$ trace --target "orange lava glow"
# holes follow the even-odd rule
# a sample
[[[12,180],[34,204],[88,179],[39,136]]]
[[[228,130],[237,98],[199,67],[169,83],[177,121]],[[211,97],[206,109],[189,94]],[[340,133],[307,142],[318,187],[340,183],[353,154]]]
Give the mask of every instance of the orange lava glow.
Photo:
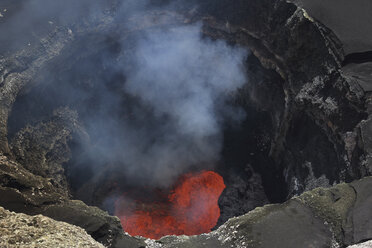
[[[124,197],[119,199],[115,202],[115,213],[120,219],[124,230],[133,236],[142,236],[154,239],[158,239],[166,235],[195,235],[208,232],[215,226],[220,215],[220,210],[218,204],[218,199],[225,187],[223,179],[220,175],[212,171],[204,171],[197,173],[189,173],[181,176],[176,185],[166,198],[162,201],[149,203],[128,201]]]

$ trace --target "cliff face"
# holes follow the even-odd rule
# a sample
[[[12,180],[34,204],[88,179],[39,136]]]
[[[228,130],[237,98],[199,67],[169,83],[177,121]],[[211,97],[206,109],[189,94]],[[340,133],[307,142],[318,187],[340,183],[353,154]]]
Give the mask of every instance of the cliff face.
[[[284,94],[284,108],[277,102],[271,105],[265,105],[270,97],[264,95],[256,101],[256,105],[271,112],[275,130],[270,147],[269,157],[274,160],[274,167],[279,167],[283,172],[290,196],[297,194],[320,185],[324,186],[343,181],[350,181],[370,174],[371,166],[368,140],[370,123],[369,111],[370,93],[368,76],[369,68],[368,63],[360,64],[344,64],[351,60],[344,60],[344,46],[328,27],[324,26],[311,17],[306,10],[293,4],[279,1],[238,1],[236,6],[229,6],[221,1],[221,7],[212,8],[205,7],[215,18],[210,19],[209,34],[214,37],[222,37],[248,46],[266,68],[273,68],[284,80],[282,86]],[[218,20],[224,20],[226,25],[218,24]],[[243,17],[242,12],[248,13]],[[236,15],[229,15],[230,11]]]
[[[45,28],[33,35],[21,37],[27,42],[20,42],[0,54],[0,177],[0,205],[8,210],[32,214],[41,214],[82,227],[99,242],[113,247],[268,247],[278,243],[285,247],[340,247],[371,239],[369,216],[371,178],[349,184],[342,184],[329,189],[316,189],[280,205],[269,205],[255,210],[245,215],[223,222],[237,213],[241,214],[265,203],[282,201],[317,187],[328,187],[338,183],[349,182],[372,174],[372,129],[371,62],[365,61],[368,56],[349,56],[358,51],[349,41],[345,30],[338,31],[337,26],[320,24],[315,17],[327,24],[327,20],[315,15],[317,9],[305,3],[268,0],[239,0],[232,4],[228,1],[215,1],[201,1],[198,8],[188,7],[163,11],[149,11],[125,20],[125,28],[116,18],[115,0],[100,14],[76,20],[72,23],[42,22]],[[42,79],[39,73],[48,67],[55,68],[62,64],[68,69],[79,63],[79,58],[98,52],[101,42],[124,32],[130,44],[130,35],[152,28],[163,28],[176,23],[193,23],[203,21],[203,34],[213,39],[220,39],[249,48],[257,61],[247,63],[247,69],[266,76],[252,76],[253,83],[243,88],[236,98],[237,103],[248,110],[251,106],[263,116],[261,125],[268,129],[267,133],[258,135],[248,169],[254,171],[249,176],[230,180],[228,187],[220,200],[221,210],[221,227],[209,234],[190,237],[166,237],[158,241],[131,238],[122,231],[119,220],[94,207],[89,207],[79,201],[70,200],[70,191],[63,164],[71,158],[69,143],[75,137],[85,140],[89,138],[74,111],[67,108],[57,108],[51,116],[46,115],[23,126],[10,136],[8,132],[17,121],[10,121],[12,115],[18,111],[17,103],[22,106],[22,98],[34,89]],[[10,1],[0,8],[9,10],[0,14],[0,32],[17,12],[18,2]],[[81,56],[80,47],[90,45]],[[239,147],[244,151],[249,148]]]

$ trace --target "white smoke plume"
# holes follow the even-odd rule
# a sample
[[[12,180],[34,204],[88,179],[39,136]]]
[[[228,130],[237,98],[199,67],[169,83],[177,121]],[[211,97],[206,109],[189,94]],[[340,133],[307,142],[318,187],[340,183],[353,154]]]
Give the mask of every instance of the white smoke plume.
[[[217,162],[222,143],[222,128],[224,113],[230,111],[230,116],[242,116],[240,109],[233,108],[226,103],[230,96],[246,82],[243,66],[244,59],[247,53],[244,49],[229,46],[224,41],[214,41],[202,37],[202,24],[195,24],[175,27],[165,30],[151,30],[138,40],[133,55],[128,58],[122,56],[126,63],[132,66],[122,68],[127,78],[124,88],[126,92],[140,99],[143,103],[151,108],[156,118],[166,118],[167,122],[153,130],[157,133],[154,141],[147,140],[140,129],[130,128],[127,133],[134,137],[125,141],[125,148],[131,147],[128,152],[123,148],[124,160],[135,166],[130,168],[129,173],[136,175],[141,174],[153,181],[167,184],[190,166]]]
[[[144,30],[134,41],[130,50],[124,49],[113,55],[105,49],[101,49],[95,60],[85,61],[68,70],[69,63],[61,63],[44,72],[49,91],[43,89],[35,94],[37,100],[25,112],[33,113],[32,107],[36,111],[60,104],[77,109],[81,121],[86,128],[93,145],[82,149],[75,161],[82,164],[88,164],[96,171],[108,164],[117,167],[124,175],[128,183],[156,186],[168,186],[181,174],[195,167],[203,169],[210,168],[219,160],[223,141],[223,125],[226,120],[240,120],[244,115],[242,110],[233,106],[228,103],[233,93],[247,82],[243,63],[249,51],[219,40],[212,40],[202,36],[202,23],[201,23]],[[54,25],[64,25],[73,29],[73,23],[79,22],[81,18],[95,17],[109,8],[109,1],[68,0],[63,2],[42,0],[28,0],[20,11],[9,18],[6,24],[0,24],[0,32],[8,35],[0,37],[0,42],[16,49],[27,45],[30,41],[29,37],[38,37],[38,33],[47,32]],[[125,0],[120,2],[117,21],[124,21],[126,16],[150,9],[148,1]],[[109,83],[120,73],[119,86],[112,90]],[[80,87],[79,83],[86,77],[90,77],[88,86]],[[37,33],[33,30],[41,27]],[[123,42],[120,47],[127,47]],[[41,101],[43,106],[38,106]]]

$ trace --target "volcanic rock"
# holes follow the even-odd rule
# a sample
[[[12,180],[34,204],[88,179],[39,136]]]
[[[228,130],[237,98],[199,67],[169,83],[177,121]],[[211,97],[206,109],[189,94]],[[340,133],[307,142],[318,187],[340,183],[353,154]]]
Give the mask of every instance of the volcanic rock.
[[[367,0],[358,0],[351,2],[344,0],[331,0],[327,1],[317,0],[290,0],[294,2],[305,9],[309,15],[323,23],[334,32],[344,45],[344,49],[346,54],[370,51],[372,50],[372,33],[370,27],[370,23],[372,22],[372,18],[370,14],[372,10],[372,3]]]
[[[350,212],[349,215],[350,220],[353,224],[353,228],[349,237],[353,243],[358,243],[366,240],[371,239],[372,233],[372,222],[370,216],[372,213],[371,205],[372,203],[372,196],[370,188],[371,188],[372,184],[371,180],[362,180],[351,183],[351,185],[354,189],[356,193],[356,201],[354,206]]]
[[[51,119],[44,122],[39,123],[35,126],[27,126],[17,133],[13,139],[11,145],[11,149],[16,159],[19,163],[24,165],[26,169],[36,175],[53,179],[51,181],[58,190],[62,193],[68,193],[69,188],[66,179],[64,169],[62,164],[70,160],[70,150],[68,144],[69,140],[71,140],[73,132],[82,132],[82,129],[79,124],[77,118],[77,113],[67,108],[55,110]]]
[[[0,205],[9,210],[33,215],[41,214],[82,227],[94,238],[105,245],[113,247],[274,247],[341,247],[372,239],[371,186],[372,164],[372,120],[371,63],[365,50],[370,50],[370,31],[343,25],[344,22],[362,24],[369,29],[370,11],[366,0],[359,0],[366,4],[346,13],[358,16],[354,22],[344,17],[345,8],[334,8],[335,2],[267,0],[236,0],[233,5],[230,0],[199,1],[199,8],[144,13],[127,22],[115,22],[115,7],[91,18],[87,17],[68,24],[43,22],[46,28],[23,38],[32,41],[26,45],[21,42],[10,48],[2,46],[0,64]],[[95,207],[89,207],[82,202],[70,199],[63,165],[69,158],[69,141],[73,132],[81,129],[73,109],[57,109],[52,117],[47,112],[34,122],[21,127],[12,139],[9,135],[9,118],[19,110],[14,105],[42,80],[41,70],[58,68],[61,63],[67,72],[79,59],[78,53],[84,45],[88,47],[84,55],[98,53],[106,38],[125,33],[125,38],[155,26],[162,28],[181,23],[191,23],[203,20],[203,34],[212,39],[222,39],[232,44],[248,47],[259,63],[248,61],[247,66],[255,64],[269,77],[261,81],[252,76],[249,85],[237,95],[237,103],[246,109],[248,105],[263,117],[256,125],[265,127],[265,132],[257,128],[259,134],[252,136],[254,149],[245,145],[239,148],[251,157],[242,166],[249,162],[257,175],[230,180],[224,196],[220,202],[222,215],[219,228],[210,233],[196,236],[167,236],[157,241],[131,237],[123,232],[118,219]],[[257,206],[248,201],[248,196],[259,197],[262,203],[288,201],[282,204],[265,205],[241,216],[232,218],[222,224],[228,218]],[[10,15],[0,12],[0,31],[17,11],[19,1],[4,1],[9,5]],[[68,226],[67,230],[86,235],[80,230]],[[332,15],[317,15],[327,8]],[[23,216],[1,211],[11,218]],[[52,235],[47,229],[38,230],[36,237],[42,232]],[[367,178],[348,184],[344,184],[363,177]],[[363,52],[357,56],[348,56],[356,53]],[[0,41],[5,40],[6,35],[2,35]],[[8,233],[11,227],[5,226]],[[57,71],[60,75],[66,71]],[[239,171],[245,168],[233,168]]]
[[[280,112],[279,122],[277,115],[272,116],[275,133],[271,138],[271,144],[269,156],[275,161],[270,170],[280,167],[284,174],[284,179],[288,187],[288,196],[298,195],[306,189],[312,189],[316,184],[327,185],[358,178],[365,174],[365,168],[369,162],[362,156],[369,149],[360,141],[360,122],[367,117],[365,101],[366,94],[355,80],[351,81],[344,77],[340,71],[344,55],[342,44],[330,29],[311,18],[305,10],[293,4],[282,1],[248,1],[238,1],[235,6],[228,6],[225,1],[221,1],[212,8],[205,7],[213,17],[208,23],[206,32],[213,37],[226,39],[248,46],[266,68],[273,68],[286,80],[282,86],[285,93],[284,110]],[[218,20],[229,21],[229,30],[224,29]],[[237,13],[246,12],[244,18]],[[263,178],[263,185],[267,183],[267,179]],[[232,16],[225,13],[236,13]],[[271,109],[271,113],[278,112]],[[302,131],[305,126],[306,132]]]
[[[66,200],[66,195],[58,191],[48,179],[35,175],[28,171],[21,165],[13,161],[2,155],[0,155],[0,205],[10,210],[18,212],[31,213],[35,211],[45,204],[58,203]]]
[[[8,248],[19,247],[37,247],[44,248],[54,247],[58,248],[71,247],[79,247],[102,248],[105,247],[96,241],[90,236],[83,229],[63,222],[59,222],[41,215],[31,216],[24,214],[19,214],[5,210],[4,208],[0,207],[0,246]]]
[[[347,247],[349,248],[371,248],[372,246],[372,241],[368,241],[366,242],[350,246]]]
[[[245,215],[231,219],[211,233],[188,237],[184,236],[168,236],[157,241],[132,238],[128,236],[114,237],[116,243],[111,243],[112,247],[139,247],[148,245],[148,247],[236,247],[273,247],[273,244],[277,244],[281,247],[307,247],[312,245],[316,247],[335,247],[339,244],[354,243],[361,239],[372,238],[372,234],[368,233],[368,221],[372,217],[368,207],[369,191],[372,178],[367,178],[350,184],[342,184],[328,189],[320,188],[305,193],[283,204],[269,205],[257,208]],[[43,212],[48,215],[52,215],[57,219],[63,217],[66,221],[78,224],[84,221],[86,229],[93,228],[97,222],[92,218],[94,212],[80,202],[76,201],[49,207]],[[96,208],[97,218],[102,210]]]
[[[226,188],[222,194],[219,199],[219,204],[221,207],[221,214],[219,219],[217,225],[218,226],[226,222],[230,218],[244,214],[257,207],[269,203],[264,192],[260,175],[256,173],[252,172],[251,178],[247,179],[242,177],[231,173],[231,183],[228,188]]]
[[[359,206],[358,202],[365,202],[369,198],[371,194],[366,195],[363,193],[369,191],[372,178],[367,178],[350,184],[341,184],[331,188],[318,188],[305,193],[282,204],[268,205],[257,208],[244,215],[230,219],[216,230],[208,234],[188,237],[184,236],[167,236],[154,243],[153,247],[175,248],[208,247],[250,247],[259,248],[284,247],[288,248],[303,247],[322,247],[326,248],[333,247],[342,247],[350,242],[354,243],[360,241],[360,236],[353,236],[354,232],[358,233],[363,227],[368,228],[368,221],[371,217],[371,211],[362,211],[363,220],[349,213],[355,213],[363,207]],[[368,234],[369,229],[365,229],[365,232],[361,232],[364,239],[371,239],[372,235]],[[350,234],[352,238],[347,240]]]
[[[74,224],[83,228],[97,240],[107,246],[111,246],[117,243],[135,244],[142,243],[136,239],[133,239],[123,232],[120,221],[117,217],[110,216],[107,212],[103,211],[96,207],[90,207],[79,201],[69,200],[65,194],[61,193],[59,188],[54,186],[51,182],[52,178],[45,178],[33,174],[26,170],[19,164],[0,154],[0,206],[4,207],[12,211],[30,214],[30,215],[41,214],[57,220]]]

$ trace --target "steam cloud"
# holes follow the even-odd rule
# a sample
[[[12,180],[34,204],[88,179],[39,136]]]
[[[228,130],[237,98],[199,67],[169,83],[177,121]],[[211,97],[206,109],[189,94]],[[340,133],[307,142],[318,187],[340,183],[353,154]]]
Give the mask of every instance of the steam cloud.
[[[222,131],[225,120],[240,120],[244,115],[243,111],[227,103],[232,94],[247,81],[243,65],[248,52],[244,49],[231,46],[223,41],[214,41],[202,37],[202,23],[188,25],[174,26],[168,28],[147,30],[136,38],[131,49],[122,49],[119,55],[114,56],[104,51],[99,63],[94,61],[81,64],[69,75],[63,75],[63,84],[53,84],[47,95],[42,95],[44,101],[69,105],[78,110],[81,119],[94,145],[85,148],[79,159],[81,163],[90,163],[94,165],[114,164],[125,174],[127,182],[147,184],[154,186],[167,186],[182,173],[195,166],[210,168],[219,158],[223,140]],[[84,91],[73,82],[77,75],[90,75],[97,71],[97,65],[102,67],[103,73],[98,77],[93,74],[94,98],[90,93],[89,89]],[[138,10],[138,5],[132,1],[124,1],[122,8],[126,16],[129,8]],[[118,74],[122,76],[118,87],[116,83],[114,89],[111,83]],[[76,18],[77,12],[61,11]],[[94,99],[94,105],[81,104]],[[44,74],[53,75],[55,71],[49,71]],[[83,5],[79,3],[77,9],[81,9]],[[122,47],[128,46],[123,42]],[[36,1],[40,5],[40,0]]]
[[[244,50],[228,46],[225,42],[202,39],[201,34],[201,24],[175,27],[167,30],[148,31],[138,42],[133,56],[123,59],[132,66],[123,68],[128,80],[123,87],[127,93],[137,97],[145,104],[151,108],[156,118],[166,118],[166,122],[155,129],[157,136],[154,141],[148,140],[141,130],[129,129],[128,133],[135,134],[135,142],[131,139],[124,141],[124,147],[131,147],[136,144],[134,151],[127,152],[123,150],[124,160],[135,166],[128,171],[134,175],[141,174],[155,182],[167,183],[189,166],[217,161],[221,149],[222,139],[222,125],[224,114],[230,111],[231,116],[238,118],[243,114],[230,106],[227,112],[227,100],[235,90],[246,82],[242,64],[246,54]]]

